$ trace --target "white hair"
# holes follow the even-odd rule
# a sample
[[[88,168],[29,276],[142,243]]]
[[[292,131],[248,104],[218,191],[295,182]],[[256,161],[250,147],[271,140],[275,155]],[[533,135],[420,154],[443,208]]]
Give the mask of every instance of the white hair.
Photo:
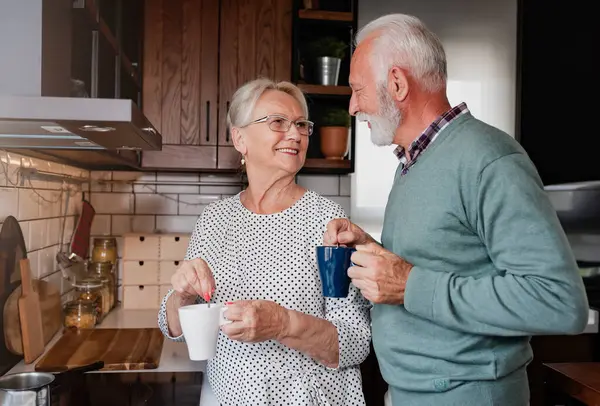
[[[232,98],[227,116],[227,122],[228,128],[244,126],[251,121],[253,112],[257,102],[264,93],[269,90],[274,90],[281,91],[290,95],[298,102],[302,110],[304,117],[308,119],[308,106],[304,94],[298,87],[291,83],[286,81],[276,82],[266,78],[259,78],[246,83],[236,90]]]
[[[428,29],[422,21],[415,17],[403,14],[389,14],[381,17],[369,23],[358,32],[356,38],[357,45],[374,34],[373,50],[371,55],[375,78],[379,85],[387,85],[387,77],[390,69],[395,66],[407,69],[410,74],[420,85],[424,89],[431,92],[439,91],[445,86],[447,77],[446,55],[440,40],[433,32]]]

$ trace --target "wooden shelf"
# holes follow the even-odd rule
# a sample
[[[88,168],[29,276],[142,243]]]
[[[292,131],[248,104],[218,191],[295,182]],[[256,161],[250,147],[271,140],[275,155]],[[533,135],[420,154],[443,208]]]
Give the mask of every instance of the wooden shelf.
[[[337,21],[352,22],[354,17],[352,12],[340,12],[320,10],[305,9],[301,9],[299,12],[299,18],[302,19],[325,20],[330,21]]]
[[[348,96],[352,94],[352,89],[348,86],[330,86],[307,84],[298,84],[298,87],[304,92],[308,94],[333,95],[348,95]]]
[[[321,159],[310,159],[310,158],[305,161],[304,169],[324,169],[351,170],[351,161],[345,159],[343,160]]]

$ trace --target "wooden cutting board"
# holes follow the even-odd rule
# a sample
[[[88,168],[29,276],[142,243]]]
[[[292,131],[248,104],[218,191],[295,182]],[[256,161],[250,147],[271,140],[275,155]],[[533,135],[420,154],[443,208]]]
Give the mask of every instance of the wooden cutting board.
[[[44,345],[48,344],[53,337],[60,328],[62,324],[62,317],[61,296],[58,288],[54,285],[46,281],[33,280],[33,287],[39,296],[42,319],[42,328]],[[21,288],[20,286],[11,293],[6,302],[3,315],[4,319],[4,332],[7,349],[15,354],[23,355],[23,349],[21,329],[18,308],[18,299],[21,295]]]
[[[35,367],[36,371],[57,371],[86,365],[99,360],[104,361],[104,370],[131,370],[154,369],[158,367],[164,341],[164,337],[159,328],[119,329],[98,328],[83,330],[67,329],[63,335],[53,346],[38,362]]]
[[[38,292],[34,291],[29,261],[30,260],[26,258],[20,260],[22,286],[21,284],[21,295],[18,299],[18,303],[24,358],[24,363],[29,364],[36,360],[44,351],[45,347],[42,332],[42,318]]]

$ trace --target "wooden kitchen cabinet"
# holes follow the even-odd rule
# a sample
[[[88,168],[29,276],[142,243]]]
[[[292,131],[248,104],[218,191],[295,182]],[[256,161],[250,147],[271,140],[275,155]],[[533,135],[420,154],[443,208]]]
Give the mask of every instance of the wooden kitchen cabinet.
[[[159,0],[146,0],[143,77],[143,112],[163,136],[163,150],[142,153],[142,167],[148,169],[185,171],[190,170],[238,170],[241,158],[234,148],[227,127],[227,114],[234,91],[242,84],[261,75],[279,80],[291,80],[291,48],[292,0],[171,0],[167,2]]]

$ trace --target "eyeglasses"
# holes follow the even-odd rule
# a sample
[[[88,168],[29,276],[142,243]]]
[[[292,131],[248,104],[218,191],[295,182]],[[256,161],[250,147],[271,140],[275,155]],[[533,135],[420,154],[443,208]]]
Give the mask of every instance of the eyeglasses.
[[[313,133],[314,123],[308,120],[301,119],[294,121],[292,121],[285,117],[278,115],[269,115],[253,121],[243,127],[253,124],[266,122],[271,130],[277,132],[287,132],[290,128],[293,123],[300,134],[303,135],[309,136]]]

